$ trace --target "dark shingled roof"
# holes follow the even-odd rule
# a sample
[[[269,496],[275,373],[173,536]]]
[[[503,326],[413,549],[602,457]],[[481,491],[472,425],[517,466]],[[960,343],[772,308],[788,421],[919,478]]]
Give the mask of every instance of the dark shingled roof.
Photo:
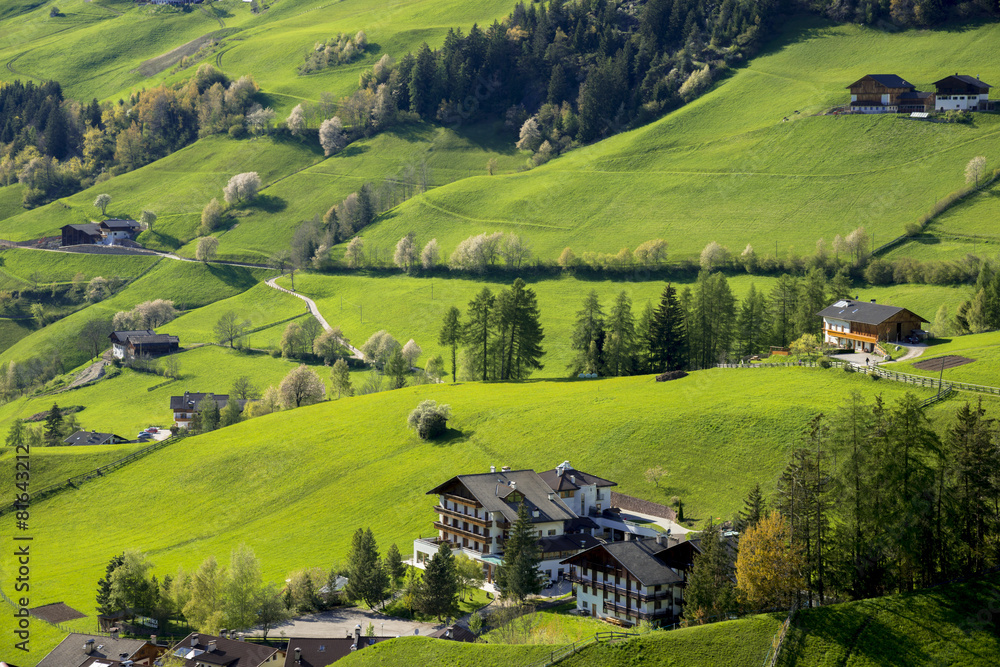
[[[115,342],[122,344],[127,343],[130,337],[137,336],[151,336],[156,335],[155,330],[145,330],[123,331],[115,331],[111,333],[109,337]]]
[[[108,219],[101,222],[99,226],[115,231],[122,231],[120,230],[131,231],[140,228],[140,225],[137,221],[129,219]]]
[[[179,343],[179,337],[166,334],[158,334],[153,330],[148,330],[125,331],[118,331],[112,332],[109,337],[114,342],[121,344],[145,345],[160,344]]]
[[[905,310],[922,322],[929,321],[903,308],[847,299],[843,299],[817,313],[818,317],[827,317],[866,324],[877,325]]]
[[[935,94],[931,92],[916,91],[911,92],[903,93],[899,95],[899,99],[911,100],[912,99],[923,100],[928,99]]]
[[[538,473],[539,477],[555,491],[576,490],[582,486],[595,485],[598,487],[606,487],[617,486],[617,483],[571,468],[565,468],[562,475],[559,475],[559,467]],[[575,482],[570,479],[575,477]]]
[[[956,74],[945,78],[934,83],[934,85],[937,86],[951,79],[957,80],[963,83],[977,88],[981,90],[988,90],[993,87],[978,79],[968,75],[960,75]]]
[[[897,75],[891,74],[869,74],[849,86],[850,88],[856,85],[866,78],[870,78],[887,88],[915,88],[915,86]]]
[[[518,508],[517,503],[505,501],[515,490],[509,483],[516,483],[516,492],[523,494],[530,521],[534,523],[562,521],[578,517],[556,494],[551,501],[547,496],[554,491],[534,470],[519,470],[471,475],[459,475],[427,492],[429,496],[443,493],[455,484],[460,484],[489,512],[501,512],[508,521],[516,522]],[[540,517],[534,517],[532,513],[536,509],[540,512]]]
[[[57,602],[44,605],[29,609],[29,613],[33,616],[54,624],[87,617],[86,615],[70,607],[63,602]]]
[[[114,444],[110,442],[113,438],[123,442],[127,439],[112,433],[100,433],[93,431],[89,432],[85,431],[79,431],[64,439],[65,445],[79,445],[77,446]]]
[[[123,653],[130,657],[148,643],[144,640],[132,639],[117,639],[105,636],[98,636],[79,633],[71,633],[44,658],[38,663],[37,667],[78,667],[83,664],[91,661],[92,657],[107,658],[117,661]],[[94,640],[94,651],[88,655],[83,652],[84,645],[90,638]]]
[[[543,536],[538,538],[537,542],[542,552],[548,553],[585,550],[601,544],[604,541],[589,534],[579,533],[573,533],[554,536]]]
[[[283,665],[287,667],[324,667],[351,654],[354,643],[354,638],[302,638],[294,637],[289,639],[286,656]],[[376,643],[390,639],[395,637],[373,637],[361,636],[359,646],[355,650],[359,650]],[[301,649],[301,662],[295,662],[295,648]]]
[[[171,649],[170,655],[177,655],[178,651],[186,651],[181,657],[186,657],[192,649],[202,652],[185,660],[185,667],[194,667],[200,663],[211,665],[223,665],[227,667],[257,667],[269,659],[278,651],[274,648],[249,642],[232,640],[217,636],[202,634],[198,635],[196,643],[192,644],[192,637],[197,633],[192,633],[182,640]],[[208,652],[208,643],[214,640],[217,648],[212,652]]]
[[[602,544],[563,560],[561,564],[579,564],[586,561],[587,554],[596,549],[602,549],[645,586],[652,586],[682,582],[684,577],[673,571],[664,561],[668,559],[674,560],[669,552],[683,545],[685,549],[698,549],[697,545],[689,542],[683,542],[677,537],[667,536],[663,545],[658,544],[655,538],[632,540]]]
[[[101,234],[100,225],[96,223],[87,223],[83,224],[74,224],[66,225],[60,228],[64,230],[68,228],[76,230],[92,236],[100,236]]]

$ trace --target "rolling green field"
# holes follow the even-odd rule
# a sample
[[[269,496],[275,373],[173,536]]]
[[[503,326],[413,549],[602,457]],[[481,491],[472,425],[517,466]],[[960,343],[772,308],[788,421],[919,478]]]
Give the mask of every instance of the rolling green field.
[[[385,328],[402,343],[412,338],[423,348],[423,355],[417,363],[423,365],[430,356],[441,353],[450,372],[450,352],[437,343],[444,314],[453,304],[464,312],[469,302],[485,286],[495,293],[509,286],[513,278],[482,280],[447,277],[411,277],[403,275],[380,277],[360,275],[333,276],[298,275],[295,282],[296,290],[316,300],[320,311],[331,325],[339,326],[355,346],[360,346],[374,332]],[[537,293],[542,325],[545,331],[543,369],[535,373],[535,377],[565,377],[574,352],[571,348],[571,334],[578,310],[590,290],[597,290],[606,314],[620,291],[625,290],[633,300],[633,313],[638,320],[647,302],[657,305],[665,283],[660,281],[638,281],[595,279],[568,274],[552,279],[534,279],[527,272],[523,277]],[[857,287],[858,297],[908,308],[931,321],[942,302],[952,309],[969,296],[970,288],[926,285],[901,285],[888,287]],[[741,299],[753,283],[758,291],[770,291],[777,278],[745,275],[730,276],[728,282],[735,295]],[[279,278],[280,285],[290,289],[290,278]]]
[[[810,23],[792,25],[771,49],[694,102],[652,124],[570,153],[528,173],[468,179],[430,192],[397,208],[363,236],[386,244],[413,230],[423,237],[433,233],[449,253],[460,239],[486,231],[514,231],[531,240],[537,255],[553,261],[566,245],[577,251],[614,251],[658,236],[669,241],[672,258],[694,257],[713,239],[739,252],[749,243],[760,253],[810,253],[820,237],[829,242],[863,224],[879,244],[900,235],[908,222],[915,222],[935,201],[964,184],[963,166],[976,154],[996,155],[1000,146],[1000,118],[980,114],[970,126],[920,122],[893,116],[812,117],[816,113],[846,100],[845,86],[872,70],[898,72],[924,89],[944,71],[981,70],[984,80],[1000,75],[1000,56],[986,45],[1000,39],[1000,26],[990,25],[956,31],[914,31],[892,34],[851,26],[831,27]],[[967,216],[956,214],[962,227]]]
[[[19,417],[23,418],[50,408],[54,401],[62,405],[82,405],[86,408],[77,414],[77,418],[86,429],[114,433],[130,439],[141,429],[153,425],[166,428],[172,424],[173,416],[169,408],[169,396],[192,392],[228,393],[234,379],[242,375],[249,376],[262,390],[271,385],[277,386],[284,377],[300,363],[263,354],[247,355],[234,350],[211,345],[176,353],[176,358],[180,366],[181,378],[151,391],[148,389],[166,383],[168,379],[161,376],[124,369],[118,377],[102,380],[97,383],[50,396],[22,398],[0,406],[0,431],[6,433],[12,419]],[[319,365],[316,369],[321,378],[329,385],[329,370]]]
[[[35,448],[31,455],[31,485],[36,491],[55,483],[64,481],[68,478],[94,469],[124,457],[147,444],[129,444]],[[7,479],[14,479],[15,465],[15,453],[11,447],[3,447],[0,453],[0,473]],[[123,437],[131,437],[134,433],[123,433]]]
[[[886,368],[898,371],[937,378],[940,374],[938,370],[923,370],[914,368],[913,364],[947,355],[956,355],[974,359],[973,363],[945,369],[942,376],[945,383],[949,380],[996,387],[1000,385],[1000,332],[990,332],[935,340],[919,359],[910,362],[892,365]]]
[[[96,276],[112,277],[117,276],[127,280],[136,278],[150,270],[161,258],[153,256],[119,255],[105,255],[78,253],[60,253],[26,249],[5,249],[0,252],[0,275],[12,282],[14,289],[32,285],[37,278],[38,284],[45,285],[53,283],[69,283],[80,273],[87,281]]]
[[[129,310],[139,303],[154,299],[172,299],[178,309],[197,308],[244,292],[274,272],[269,270],[166,260],[155,266],[143,276],[112,297],[87,307],[55,322],[19,340],[0,354],[0,364],[46,354],[59,354],[66,368],[74,368],[90,358],[78,345],[78,332],[87,321],[101,318],[110,319],[118,311]]]
[[[771,490],[789,452],[814,413],[833,410],[848,392],[857,389],[869,398],[879,391],[890,402],[902,395],[906,387],[833,370],[789,368],[764,371],[707,370],[670,383],[656,383],[651,376],[591,381],[542,381],[517,384],[430,385],[341,400],[274,414],[172,444],[110,475],[36,504],[31,512],[37,557],[46,563],[46,574],[34,594],[39,603],[59,600],[92,614],[93,590],[79,581],[97,581],[108,558],[124,545],[91,530],[87,519],[96,507],[128,506],[139,487],[147,513],[117,512],[114,521],[130,546],[147,552],[159,575],[194,567],[210,554],[226,554],[243,540],[257,551],[267,579],[277,579],[293,568],[328,564],[347,553],[350,536],[358,526],[370,526],[383,546],[396,542],[404,553],[413,537],[432,533],[433,504],[424,493],[437,480],[498,465],[542,470],[569,458],[575,467],[617,481],[622,492],[666,503],[675,494],[685,501],[685,517],[696,521],[732,515],[754,481]],[[451,436],[433,443],[422,442],[404,425],[407,413],[425,397],[452,405]],[[78,413],[87,426],[99,416],[143,426],[136,400],[163,401],[174,390],[162,389],[142,398],[143,385],[122,385],[121,397]],[[658,489],[644,479],[643,471],[654,465],[665,465],[671,473]],[[161,508],[171,517],[164,530],[148,530],[148,514]],[[946,415],[955,408],[951,400],[931,409]],[[66,402],[83,404],[83,389]],[[122,414],[125,405],[136,405],[135,416]],[[187,353],[226,354],[218,348]],[[4,554],[0,567],[9,572],[10,558]],[[184,381],[176,388],[202,389]]]

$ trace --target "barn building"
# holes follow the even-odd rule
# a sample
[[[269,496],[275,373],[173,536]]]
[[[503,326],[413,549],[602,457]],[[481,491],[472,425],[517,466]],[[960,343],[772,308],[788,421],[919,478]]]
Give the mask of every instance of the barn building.
[[[934,107],[934,94],[917,90],[913,84],[895,74],[875,74],[866,76],[848,86],[851,94],[850,110],[868,114],[883,113],[903,113],[933,111]]]
[[[940,111],[956,110],[961,111],[985,111],[992,110],[992,106],[989,100],[989,91],[992,86],[982,81],[977,77],[956,74],[937,81],[933,84],[937,87],[936,100],[934,106],[935,110]]]

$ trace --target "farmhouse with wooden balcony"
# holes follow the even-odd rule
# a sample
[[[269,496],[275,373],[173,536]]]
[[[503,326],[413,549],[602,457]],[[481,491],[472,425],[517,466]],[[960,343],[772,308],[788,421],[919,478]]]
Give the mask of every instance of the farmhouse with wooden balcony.
[[[175,425],[180,428],[189,428],[192,421],[200,412],[200,404],[206,399],[214,400],[220,412],[225,409],[230,399],[229,395],[218,395],[210,393],[193,393],[185,391],[184,396],[170,396],[170,407],[173,413]],[[245,409],[247,401],[242,399],[235,399],[241,412]]]
[[[823,319],[823,342],[834,346],[858,349],[865,352],[873,352],[876,344],[883,342],[898,342],[920,330],[921,324],[928,321],[905,308],[877,304],[874,299],[870,302],[847,299],[842,299],[816,314]]]
[[[525,504],[542,553],[541,572],[551,581],[557,581],[567,574],[560,561],[567,557],[600,544],[606,539],[623,539],[626,533],[651,536],[657,534],[655,529],[625,521],[612,510],[610,489],[615,483],[575,469],[566,461],[553,469],[540,473],[530,470],[513,470],[505,466],[498,471],[493,465],[488,473],[456,476],[429,491],[428,495],[438,495],[436,531],[435,537],[414,540],[414,563],[421,568],[433,556],[442,542],[482,563],[487,581],[493,582],[496,569],[503,561],[504,543],[517,517],[519,504]]]
[[[937,89],[934,108],[938,111],[956,110],[961,111],[987,111],[993,109],[989,100],[989,91],[992,86],[983,82],[979,78],[957,73],[953,76],[946,77],[934,83]]]
[[[659,624],[676,622],[683,609],[683,591],[696,553],[700,553],[699,540],[683,541],[683,537],[658,534],[655,538],[633,539],[599,545],[565,559],[561,563],[570,567],[570,579],[574,584],[578,611],[596,618],[612,618],[630,624],[647,621]]]
[[[876,74],[866,76],[848,86],[851,94],[850,110],[868,114],[883,113],[929,112],[934,110],[934,93],[918,91],[913,84],[894,74]]]

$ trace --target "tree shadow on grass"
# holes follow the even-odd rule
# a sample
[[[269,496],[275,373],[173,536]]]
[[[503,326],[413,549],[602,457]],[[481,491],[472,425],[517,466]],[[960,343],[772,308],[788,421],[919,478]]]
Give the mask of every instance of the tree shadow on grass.
[[[356,142],[349,145],[345,148],[331,157],[332,158],[347,158],[359,156],[368,151],[370,147],[366,145],[365,146],[359,145]]]
[[[249,289],[259,282],[248,268],[228,265],[224,265],[207,263],[205,265],[210,273],[218,280],[239,290],[244,291]]]
[[[274,195],[266,194],[259,194],[246,208],[253,208],[268,213],[278,213],[287,209],[287,202],[283,199]]]
[[[449,427],[443,434],[427,442],[433,445],[439,447],[451,446],[457,444],[468,441],[475,433],[475,431],[462,431]]]

